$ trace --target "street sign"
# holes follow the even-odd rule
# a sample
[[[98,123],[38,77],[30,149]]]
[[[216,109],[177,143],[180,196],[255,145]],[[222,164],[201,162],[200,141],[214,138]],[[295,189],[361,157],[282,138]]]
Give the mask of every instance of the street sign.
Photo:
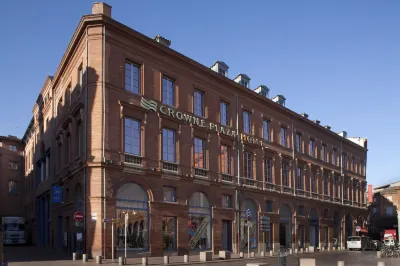
[[[270,232],[270,219],[271,221],[270,217],[266,216],[261,216],[260,223],[260,225],[261,231],[266,232]]]
[[[247,209],[246,213],[247,217],[250,217],[251,215],[251,210],[249,209]]]
[[[264,221],[270,221],[270,217],[265,216],[261,216],[261,220]]]
[[[108,223],[112,223],[113,221],[113,219],[103,219],[103,222]]]
[[[62,187],[60,186],[52,186],[51,197],[52,195],[52,203],[62,203],[62,198],[63,196],[62,191]]]
[[[82,212],[78,211],[79,212],[75,212],[74,215],[74,220],[77,221],[83,221],[84,219],[84,214]]]
[[[75,226],[78,227],[83,227],[83,221],[75,221]]]
[[[356,232],[360,232],[361,231],[361,227],[359,226],[356,227]]]

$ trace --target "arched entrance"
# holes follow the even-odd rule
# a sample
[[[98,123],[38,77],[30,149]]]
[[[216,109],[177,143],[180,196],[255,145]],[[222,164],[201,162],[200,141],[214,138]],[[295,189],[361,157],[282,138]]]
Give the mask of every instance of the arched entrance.
[[[317,209],[311,209],[309,217],[309,245],[316,248],[319,247],[319,221],[318,214],[316,210]]]
[[[345,236],[345,241],[346,239],[345,243],[347,243],[347,239],[348,237],[353,235],[353,220],[350,214],[347,214],[345,217],[345,231],[346,235]]]
[[[188,229],[189,235],[189,245],[190,249],[200,249],[202,250],[211,249],[211,206],[207,197],[204,193],[200,192],[195,192],[190,198],[188,203],[189,207]]]
[[[125,233],[127,234],[127,250],[147,250],[149,246],[149,234],[148,230],[149,226],[148,195],[146,191],[142,187],[135,183],[126,183],[117,190],[116,197],[116,218],[119,218],[118,223],[116,225],[116,244],[117,250],[123,250],[125,247]],[[128,224],[126,232],[125,231],[125,215],[128,215]]]
[[[257,215],[258,215],[256,203],[253,200],[249,199],[245,199],[241,204],[240,209],[241,213],[241,217],[240,226],[241,227],[240,234],[240,247],[243,249],[247,249],[248,245],[248,240],[250,239],[250,248],[253,249],[257,248]],[[250,217],[251,225],[249,228],[246,224],[247,218],[247,214],[248,210],[250,213]],[[250,233],[250,237],[249,236]]]
[[[280,245],[281,247],[290,248],[292,244],[292,215],[290,209],[288,205],[282,205],[280,208],[279,212],[280,220],[279,233]]]
[[[335,247],[337,248],[341,246],[340,244],[341,242],[340,224],[340,216],[338,212],[335,212],[333,216],[333,247]]]

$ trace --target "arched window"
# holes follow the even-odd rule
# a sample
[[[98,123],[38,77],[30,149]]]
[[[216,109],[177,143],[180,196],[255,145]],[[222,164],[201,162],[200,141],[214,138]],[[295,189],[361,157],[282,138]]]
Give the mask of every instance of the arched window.
[[[195,192],[190,198],[188,203],[189,207],[188,227],[189,237],[189,245],[191,249],[211,249],[211,206],[206,195],[201,192]]]
[[[250,233],[250,248],[253,249],[257,247],[257,215],[258,215],[256,203],[251,199],[245,199],[241,204],[240,208],[241,212],[241,216],[240,227],[241,227],[240,234],[240,247],[243,249],[247,249],[248,245],[249,235]],[[247,225],[248,217],[250,221],[250,226]]]
[[[149,224],[148,201],[148,194],[143,188],[135,183],[126,183],[116,192],[116,218],[119,218],[116,227],[116,241],[117,249],[121,250],[125,248],[125,234],[127,234],[127,250],[148,250],[149,233],[148,230]],[[128,215],[127,226],[127,230],[125,230],[125,215]]]

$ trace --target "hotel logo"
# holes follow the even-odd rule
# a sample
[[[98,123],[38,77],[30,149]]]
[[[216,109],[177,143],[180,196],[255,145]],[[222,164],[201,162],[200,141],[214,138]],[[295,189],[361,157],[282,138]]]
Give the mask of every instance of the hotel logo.
[[[147,110],[151,110],[155,112],[157,112],[158,108],[157,107],[157,103],[155,101],[151,100],[146,100],[146,99],[142,97],[141,102],[141,106]]]

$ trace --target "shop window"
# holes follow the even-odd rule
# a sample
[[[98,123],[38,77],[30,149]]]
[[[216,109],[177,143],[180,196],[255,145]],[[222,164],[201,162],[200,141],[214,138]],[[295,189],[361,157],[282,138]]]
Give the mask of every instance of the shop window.
[[[163,249],[166,250],[175,250],[176,248],[176,218],[174,217],[162,217],[162,224],[163,244]]]
[[[206,250],[211,249],[211,211],[210,204],[205,194],[201,192],[195,192],[189,200],[189,210],[188,225],[189,241],[189,245],[190,249],[197,249]]]

